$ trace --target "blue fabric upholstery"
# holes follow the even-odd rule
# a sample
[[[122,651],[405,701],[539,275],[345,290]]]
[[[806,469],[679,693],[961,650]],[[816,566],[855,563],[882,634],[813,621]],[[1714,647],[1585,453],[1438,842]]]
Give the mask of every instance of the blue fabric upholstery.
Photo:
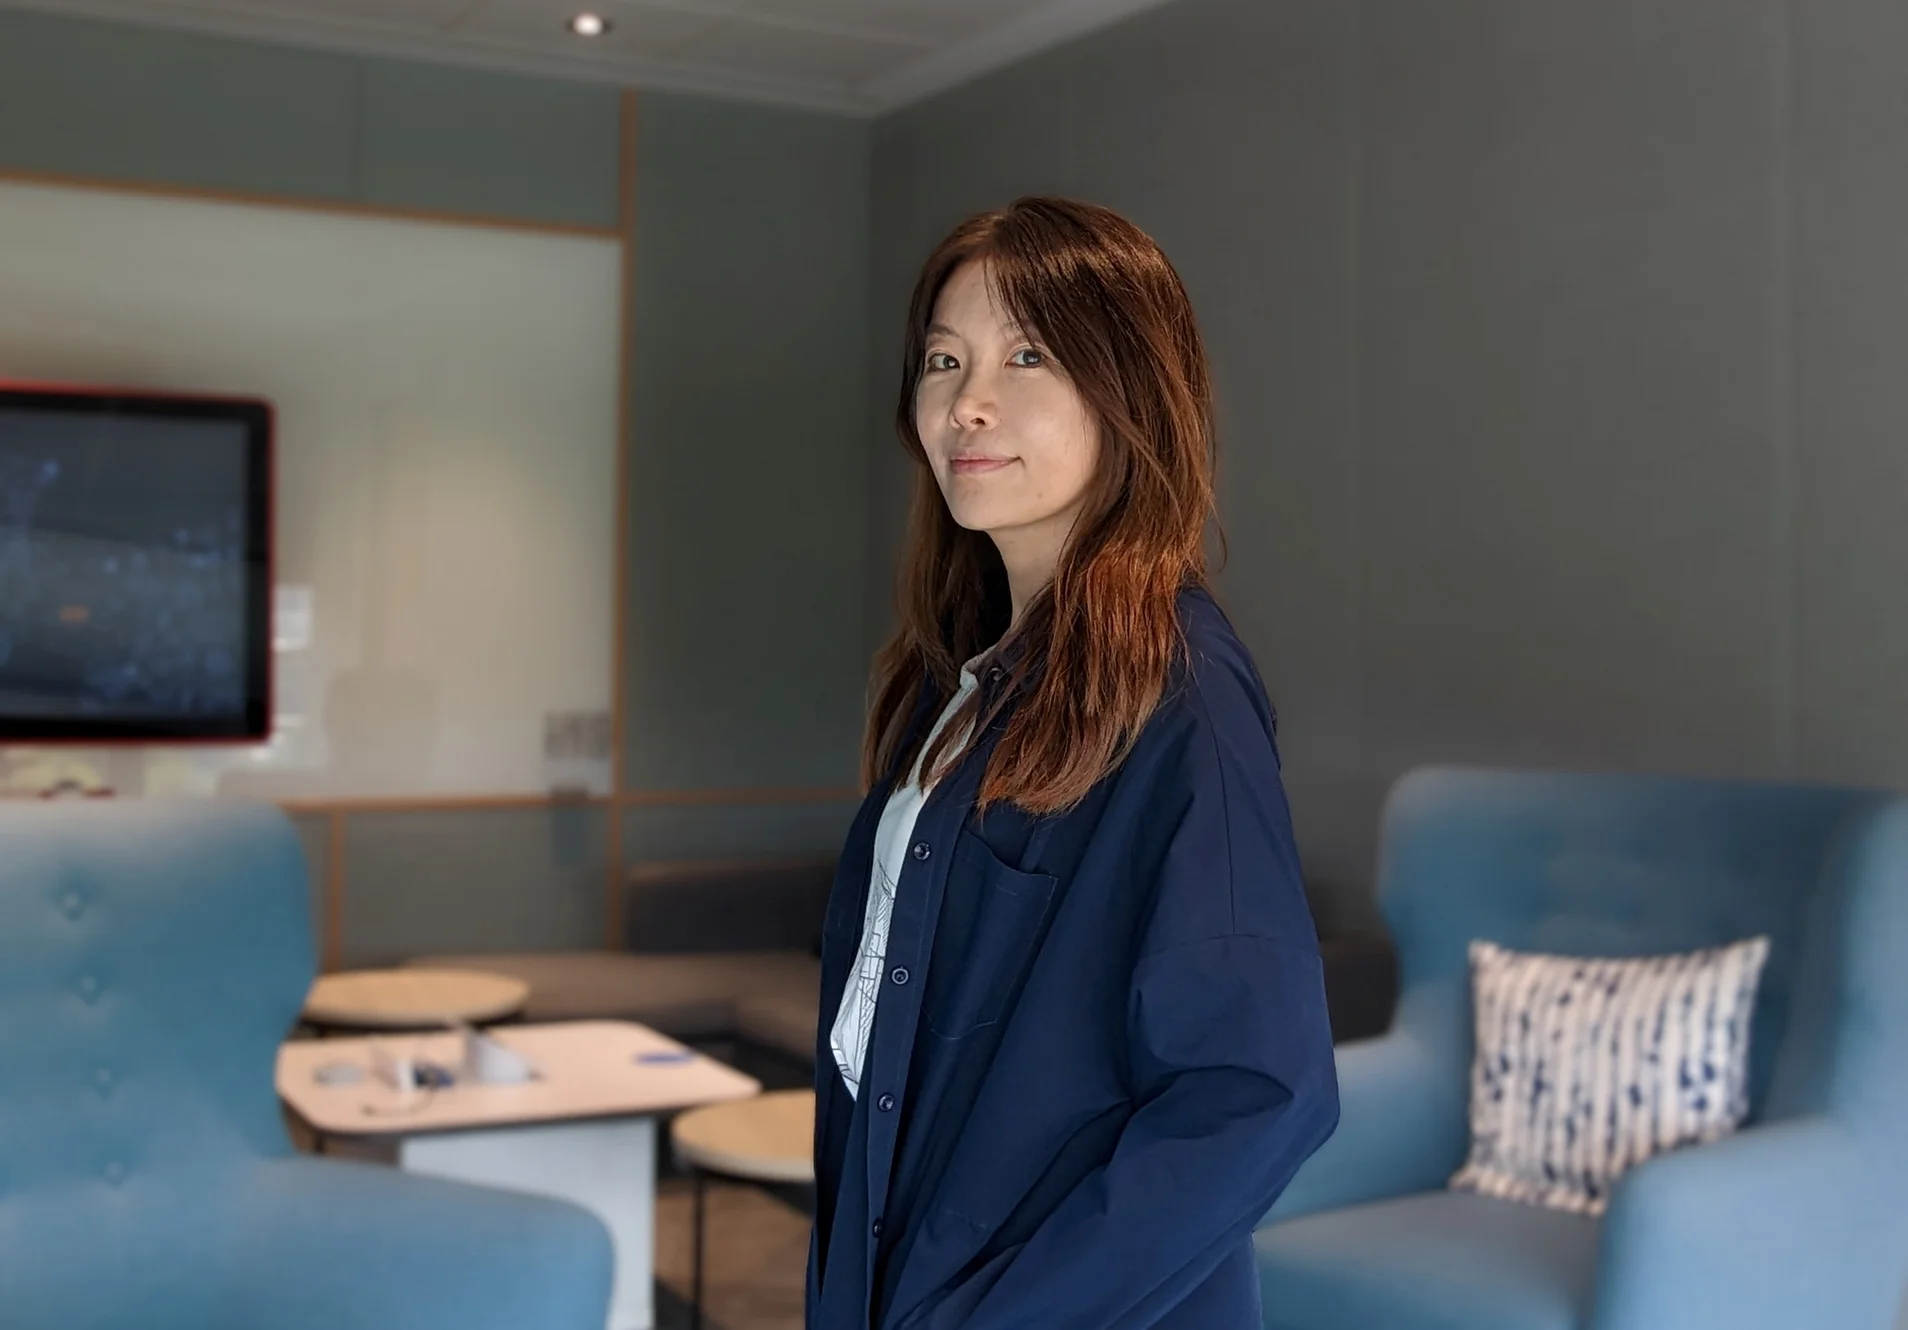
[[[306,876],[300,840],[277,809],[206,802],[0,804],[0,1324],[135,1330],[301,1330],[543,1327],[600,1330],[606,1318],[613,1258],[606,1230],[589,1212],[549,1200],[423,1179],[368,1165],[302,1157],[291,1150],[273,1083],[276,1048],[293,1024],[315,969]]]
[[[1391,1032],[1338,1050],[1342,1118],[1337,1133],[1301,1170],[1256,1236],[1267,1324],[1285,1330],[1421,1330],[1458,1325],[1504,1330],[1790,1330],[1799,1325],[1889,1330],[1908,1274],[1908,965],[1908,803],[1875,792],[1638,777],[1438,769],[1415,772],[1393,790],[1382,828],[1379,901],[1400,953],[1401,999]],[[1441,1190],[1467,1151],[1468,1074],[1472,1043],[1466,945],[1475,936],[1520,949],[1616,957],[1694,949],[1764,932],[1773,939],[1753,1032],[1750,1123],[1731,1139],[1653,1159],[1624,1177],[1602,1222]]]
[[[1422,1327],[1440,1330],[1572,1330],[1595,1275],[1596,1221],[1583,1216],[1516,1205],[1469,1193],[1437,1191],[1317,1213],[1255,1234],[1263,1290],[1278,1289],[1278,1305],[1267,1304],[1268,1326],[1301,1330],[1321,1324],[1369,1327]]]

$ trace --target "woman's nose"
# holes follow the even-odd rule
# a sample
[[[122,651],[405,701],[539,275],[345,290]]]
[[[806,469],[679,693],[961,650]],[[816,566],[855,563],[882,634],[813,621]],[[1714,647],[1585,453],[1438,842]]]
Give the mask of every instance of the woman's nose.
[[[952,407],[952,417],[956,425],[965,430],[986,428],[998,420],[998,409],[992,393],[987,390],[985,385],[969,379],[957,396]]]

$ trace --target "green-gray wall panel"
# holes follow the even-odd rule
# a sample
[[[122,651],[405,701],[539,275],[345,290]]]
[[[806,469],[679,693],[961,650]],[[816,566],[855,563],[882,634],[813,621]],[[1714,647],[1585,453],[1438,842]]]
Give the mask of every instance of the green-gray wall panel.
[[[680,805],[635,806],[624,809],[623,850],[626,863],[687,860],[794,859],[837,856],[858,805],[849,801],[780,804]]]
[[[1160,240],[1188,287],[1208,345],[1218,409],[1221,517],[1229,556],[1217,579],[1221,599],[1259,661],[1280,716],[1280,743],[1294,816],[1306,830],[1307,870],[1321,881],[1358,877],[1368,866],[1351,848],[1367,836],[1375,805],[1363,749],[1356,383],[1356,103],[1351,75],[1357,8],[1334,0],[1293,0],[1265,5],[1199,3],[1153,11],[1082,46],[1075,59],[1080,193],[1122,211]]]
[[[319,964],[323,965],[324,919],[324,884],[329,865],[330,839],[330,815],[323,813],[293,813],[291,819],[303,845],[308,872],[314,952]]]
[[[425,953],[600,948],[605,940],[606,810],[599,806],[572,805],[549,808],[504,808],[350,813],[346,823],[342,951],[347,966],[384,965]]]
[[[648,93],[640,113],[634,330],[627,781],[634,788],[838,786],[855,779],[866,665],[864,642],[867,458],[868,124],[858,120],[774,111],[687,97]]]
[[[1365,169],[1358,322],[1366,506],[1368,715],[1372,760],[1381,781],[1421,762],[1446,760],[1750,775],[1784,771],[1789,678],[1788,426],[1773,396],[1789,370],[1779,187],[1785,57],[1777,6],[1769,0],[1472,0],[1466,4],[1376,0],[1365,6],[1362,99]]]
[[[1796,0],[1797,128],[1795,139],[1800,530],[1799,732],[1802,770],[1815,778],[1908,785],[1908,377],[1902,370],[1908,335],[1908,9],[1892,0]]]
[[[358,184],[363,201],[391,206],[611,227],[618,223],[620,93],[613,87],[370,59],[361,67]]]
[[[325,53],[21,12],[0,12],[0,166],[134,181],[334,200],[352,195],[354,65],[349,59]]]
[[[870,195],[871,229],[868,327],[871,369],[868,549],[867,601],[864,622],[867,654],[871,657],[894,629],[894,574],[904,537],[913,467],[896,436],[893,423],[905,305],[929,240],[918,238],[913,208],[912,136],[898,116],[878,122],[872,135]]]
[[[610,87],[381,59],[34,13],[0,12],[0,169],[39,170],[94,178],[212,189],[312,201],[341,201],[520,220],[613,227],[618,220],[619,92]]]

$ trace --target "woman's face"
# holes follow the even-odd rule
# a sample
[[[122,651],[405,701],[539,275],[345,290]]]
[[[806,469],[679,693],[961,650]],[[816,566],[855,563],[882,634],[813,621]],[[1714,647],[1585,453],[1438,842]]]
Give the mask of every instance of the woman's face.
[[[954,272],[939,295],[928,332],[924,364],[915,399],[916,426],[928,460],[953,518],[960,526],[991,535],[1010,573],[1049,577],[1082,506],[1098,460],[1098,432],[1088,408],[1067,377],[995,301],[981,263],[968,262]]]

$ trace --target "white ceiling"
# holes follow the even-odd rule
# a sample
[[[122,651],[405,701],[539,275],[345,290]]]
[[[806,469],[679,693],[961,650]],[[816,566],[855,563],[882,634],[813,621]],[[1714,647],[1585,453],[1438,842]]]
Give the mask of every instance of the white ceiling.
[[[3,0],[14,7],[153,24],[327,48],[361,51],[849,112],[874,113],[912,102],[1164,0]],[[586,40],[567,31],[569,17],[586,8],[611,22],[608,35]]]

